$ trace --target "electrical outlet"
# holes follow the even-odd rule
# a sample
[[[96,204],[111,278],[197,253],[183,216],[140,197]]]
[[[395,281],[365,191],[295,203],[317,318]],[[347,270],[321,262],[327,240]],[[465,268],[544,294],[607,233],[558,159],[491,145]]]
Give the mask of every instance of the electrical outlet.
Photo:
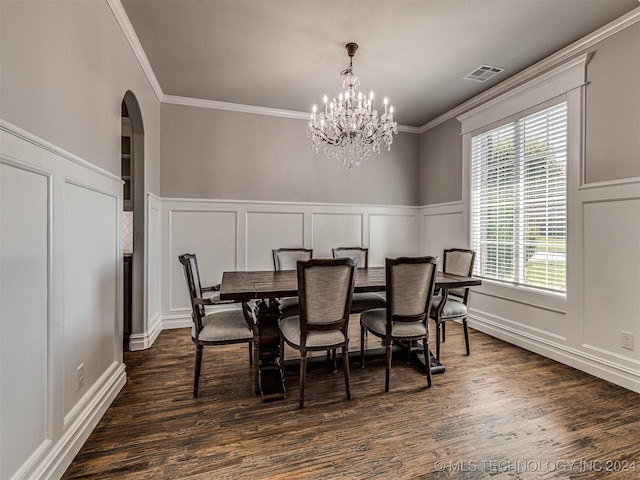
[[[625,331],[621,331],[621,347],[630,350],[634,350],[634,334],[631,332]]]
[[[84,363],[82,363],[76,367],[76,391],[78,391],[83,387],[84,381]]]

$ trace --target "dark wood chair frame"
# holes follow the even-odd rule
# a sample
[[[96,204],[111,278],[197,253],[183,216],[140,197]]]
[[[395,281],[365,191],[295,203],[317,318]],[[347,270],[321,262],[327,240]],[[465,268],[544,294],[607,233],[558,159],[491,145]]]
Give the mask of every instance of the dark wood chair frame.
[[[280,337],[280,364],[282,369],[284,365],[284,348],[285,342],[295,349],[300,351],[300,386],[299,403],[300,407],[304,408],[304,396],[306,380],[307,352],[312,351],[323,351],[329,349],[334,350],[342,346],[342,354],[346,393],[347,399],[351,399],[349,367],[348,342],[348,329],[351,301],[355,285],[356,265],[357,261],[352,258],[341,258],[337,259],[312,259],[305,262],[297,261],[297,271],[300,313],[300,345],[296,346],[287,341],[281,332]],[[323,324],[307,324],[307,310],[306,306],[307,292],[305,277],[305,270],[317,266],[339,266],[346,265],[352,267],[348,287],[348,292],[342,317],[334,322]],[[345,341],[338,344],[319,347],[310,347],[306,345],[307,336],[309,331],[320,331],[340,329],[344,336]]]
[[[442,290],[442,298],[440,303],[437,307],[437,315],[434,319],[436,330],[436,357],[439,362],[440,358],[440,344],[445,342],[445,336],[446,322],[450,320],[462,320],[466,350],[466,354],[470,355],[470,349],[468,329],[467,316],[442,319],[442,312],[447,300],[450,295],[454,296],[466,306],[469,292],[469,288],[465,288],[463,296],[459,296],[455,291],[450,292],[446,290]],[[468,249],[453,248],[444,250],[443,264],[443,272],[447,274],[447,257],[448,253],[458,252],[471,254],[471,260],[469,270],[465,276],[472,276],[474,265],[476,252]]]
[[[274,271],[281,271],[280,264],[278,253],[289,252],[304,252],[309,253],[311,259],[313,256],[313,249],[297,248],[280,248],[278,249],[273,249],[272,251],[274,267]]]
[[[409,346],[415,341],[422,340],[425,358],[427,362],[426,377],[427,388],[431,387],[432,383],[431,372],[429,365],[429,337],[427,324],[435,282],[438,258],[428,256],[424,257],[409,257],[385,258],[385,268],[387,297],[386,320],[386,331],[383,336],[374,331],[370,332],[382,339],[386,349],[386,359],[385,392],[389,392],[390,375],[393,341],[399,341],[408,342]],[[434,266],[429,285],[425,305],[423,311],[415,315],[408,316],[398,315],[392,315],[394,292],[395,287],[392,278],[392,266],[404,264],[420,264],[429,263]],[[392,336],[392,322],[409,322],[421,321],[425,326],[425,334],[417,336]],[[361,323],[360,366],[364,368],[364,343],[365,333],[368,329]]]
[[[179,256],[179,260],[183,267],[189,291],[192,308],[192,318],[195,328],[195,339],[192,335],[192,340],[196,347],[196,352],[193,391],[193,397],[197,398],[198,391],[204,345],[224,345],[238,343],[249,343],[249,360],[253,367],[253,382],[254,392],[258,389],[258,347],[259,339],[258,328],[251,314],[250,308],[247,303],[242,303],[242,313],[247,324],[253,333],[252,339],[233,339],[222,341],[208,341],[200,340],[200,333],[203,328],[202,320],[206,315],[204,306],[220,304],[210,299],[202,297],[202,292],[211,291],[216,287],[201,287],[196,255],[187,253]]]

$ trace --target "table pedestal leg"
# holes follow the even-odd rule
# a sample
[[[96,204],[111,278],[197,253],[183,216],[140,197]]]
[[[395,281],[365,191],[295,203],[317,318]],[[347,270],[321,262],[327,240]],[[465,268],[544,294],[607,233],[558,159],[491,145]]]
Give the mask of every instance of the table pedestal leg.
[[[274,299],[269,299],[269,301],[262,300],[257,304],[255,312],[259,334],[258,359],[253,359],[258,362],[258,388],[263,401],[282,399],[286,396],[284,381],[280,367],[279,348],[279,336],[278,321],[280,316],[279,303]]]

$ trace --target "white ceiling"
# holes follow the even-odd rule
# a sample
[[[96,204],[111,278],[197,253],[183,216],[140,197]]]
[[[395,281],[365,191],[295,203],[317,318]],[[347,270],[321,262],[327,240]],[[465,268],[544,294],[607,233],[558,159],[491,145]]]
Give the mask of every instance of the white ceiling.
[[[395,109],[398,124],[420,126],[639,6],[638,0],[355,0],[347,1],[311,0],[121,0],[164,94],[296,111],[309,112],[313,103],[321,104],[323,95],[336,96],[342,89],[341,71],[349,64],[344,44],[355,41],[360,47],[354,59],[354,72],[359,76],[363,93],[374,90],[380,109],[382,96],[388,96]],[[482,63],[502,67],[506,70],[484,84],[462,79]]]

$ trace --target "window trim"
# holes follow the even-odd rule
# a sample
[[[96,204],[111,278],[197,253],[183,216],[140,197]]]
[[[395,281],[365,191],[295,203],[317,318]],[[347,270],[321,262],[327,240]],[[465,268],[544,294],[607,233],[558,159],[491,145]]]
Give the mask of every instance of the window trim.
[[[530,110],[543,109],[545,104],[561,101],[567,101],[567,232],[566,255],[567,282],[565,292],[549,291],[530,286],[518,285],[487,278],[487,282],[499,284],[501,287],[521,292],[534,288],[538,294],[556,298],[567,298],[570,292],[578,292],[569,285],[570,277],[571,260],[573,256],[571,236],[573,228],[569,219],[569,213],[572,208],[571,189],[575,176],[574,170],[582,168],[573,163],[578,159],[580,165],[583,152],[583,104],[583,88],[586,83],[586,65],[593,54],[585,53],[519,86],[500,96],[486,102],[480,106],[457,117],[461,124],[463,170],[462,174],[463,236],[471,245],[471,137],[505,123],[514,117],[519,117]]]

